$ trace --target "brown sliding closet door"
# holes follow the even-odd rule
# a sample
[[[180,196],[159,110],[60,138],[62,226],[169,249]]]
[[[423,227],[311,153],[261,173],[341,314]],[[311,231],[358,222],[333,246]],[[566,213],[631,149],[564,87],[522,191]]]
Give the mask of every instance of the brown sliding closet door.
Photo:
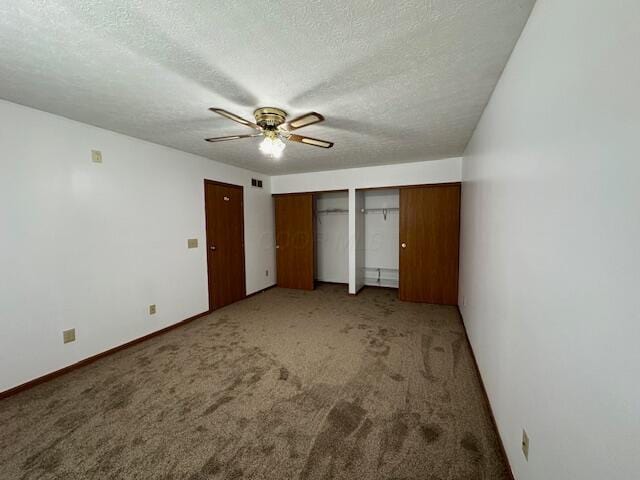
[[[400,273],[399,296],[400,300],[452,305],[457,305],[458,283],[458,270],[460,206],[460,184],[401,188],[400,194]]]
[[[314,233],[313,210],[313,194],[308,194],[275,195],[276,250],[277,266],[277,283],[278,287],[312,290],[314,286]]]
[[[205,209],[206,219],[208,276],[209,288],[209,303],[210,309],[216,309],[246,297],[245,280],[244,241],[243,220],[243,187],[205,180]]]

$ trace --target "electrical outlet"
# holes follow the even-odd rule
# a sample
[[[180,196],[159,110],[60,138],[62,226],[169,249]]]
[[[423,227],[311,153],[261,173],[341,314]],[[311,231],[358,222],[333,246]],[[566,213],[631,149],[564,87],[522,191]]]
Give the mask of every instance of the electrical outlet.
[[[91,153],[92,161],[95,163],[102,163],[102,155],[101,151],[97,150],[92,150]]]
[[[529,438],[525,430],[523,428],[522,443],[522,450],[526,460],[528,461],[529,447]]]
[[[265,276],[269,276],[269,270],[267,270],[269,269],[265,270]]]
[[[63,331],[63,343],[68,343],[73,342],[76,340],[75,329],[71,329]]]
[[[149,314],[152,315],[156,314],[156,306],[157,305],[153,304],[149,306]]]
[[[198,239],[196,238],[192,238],[194,239],[188,239],[187,244],[188,244],[188,248],[197,248],[198,246]]]
[[[462,299],[462,306],[466,306],[466,296],[463,296]]]

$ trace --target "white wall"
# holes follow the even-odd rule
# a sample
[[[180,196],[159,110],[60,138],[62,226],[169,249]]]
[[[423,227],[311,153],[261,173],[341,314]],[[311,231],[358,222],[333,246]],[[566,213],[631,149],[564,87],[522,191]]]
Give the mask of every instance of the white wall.
[[[350,294],[356,294],[364,285],[364,277],[362,268],[364,264],[364,215],[360,212],[364,205],[364,193],[351,188],[349,192],[349,286],[348,290]]]
[[[348,283],[348,191],[341,192],[328,192],[316,195],[316,279],[321,281],[343,283]],[[335,209],[345,210],[345,213],[321,213],[322,210]]]
[[[509,457],[518,480],[629,480],[640,476],[640,264],[640,161],[638,157],[640,126],[640,63],[637,51],[640,44],[640,2],[634,0],[607,2],[592,0],[539,0],[464,156],[462,217],[461,302],[463,315]],[[521,431],[524,426],[530,435],[530,459],[526,463],[520,449]]]
[[[457,182],[461,181],[461,158],[449,158],[449,159],[370,167],[357,168],[276,176],[271,177],[271,184],[273,193],[288,193],[330,190],[339,190],[353,188],[359,189],[364,188],[438,183]]]
[[[0,392],[209,309],[208,304],[205,239],[203,178],[245,185],[245,223],[247,290],[248,294],[274,284],[273,213],[268,177],[264,191],[250,187],[250,172],[0,100],[0,327]],[[63,345],[61,331],[76,327],[77,342]],[[91,163],[90,149],[102,150],[103,164]],[[199,249],[187,249],[187,238],[199,238]],[[148,316],[148,304],[157,304],[157,315]]]

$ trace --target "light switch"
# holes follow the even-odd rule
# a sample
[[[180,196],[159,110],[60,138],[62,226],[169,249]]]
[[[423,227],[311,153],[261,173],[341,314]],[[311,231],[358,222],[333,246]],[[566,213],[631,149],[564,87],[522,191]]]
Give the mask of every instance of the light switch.
[[[74,342],[76,339],[75,333],[75,329],[71,329],[63,331],[63,343],[67,343]]]
[[[92,161],[95,163],[102,163],[102,155],[101,151],[97,150],[92,150],[91,153],[92,157]]]
[[[194,239],[188,239],[188,248],[197,248],[198,246],[198,239],[196,238],[192,238]]]

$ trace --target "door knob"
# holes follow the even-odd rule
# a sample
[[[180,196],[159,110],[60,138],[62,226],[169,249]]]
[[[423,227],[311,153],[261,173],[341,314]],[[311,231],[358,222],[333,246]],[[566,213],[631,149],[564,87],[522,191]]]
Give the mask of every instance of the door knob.
[[[401,245],[401,246],[403,249],[406,248],[407,244],[403,242]]]
[[[213,251],[217,250],[216,249],[216,247],[212,245],[211,247],[210,245],[210,249]]]
[[[279,245],[275,245],[277,246],[274,248],[279,249]]]

